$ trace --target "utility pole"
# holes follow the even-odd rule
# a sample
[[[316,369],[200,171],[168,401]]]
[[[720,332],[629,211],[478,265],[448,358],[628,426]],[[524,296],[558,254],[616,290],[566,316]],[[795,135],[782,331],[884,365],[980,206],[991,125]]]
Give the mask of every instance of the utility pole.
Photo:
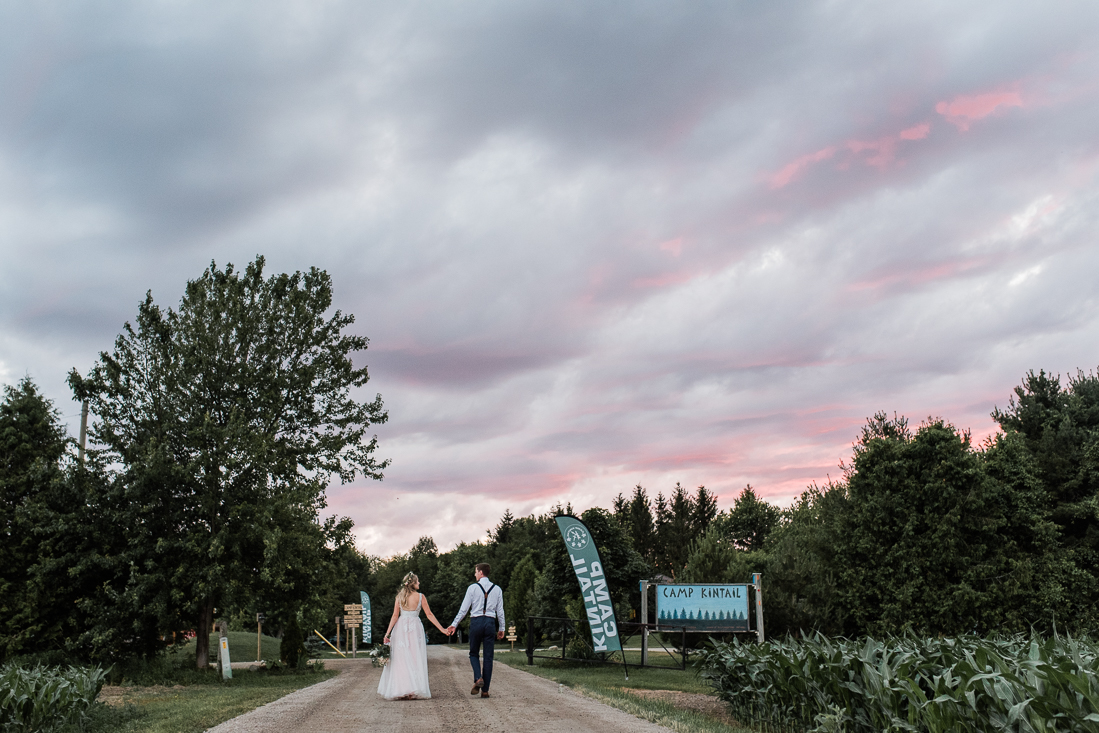
[[[89,402],[85,399],[82,404],[79,440],[79,461],[82,465],[84,459],[86,442],[88,414],[89,412]]]

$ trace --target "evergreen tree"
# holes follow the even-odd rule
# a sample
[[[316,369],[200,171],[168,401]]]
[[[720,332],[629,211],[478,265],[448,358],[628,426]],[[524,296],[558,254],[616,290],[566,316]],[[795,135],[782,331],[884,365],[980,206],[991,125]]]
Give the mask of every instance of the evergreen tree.
[[[747,551],[757,551],[763,548],[768,536],[780,522],[781,511],[758,497],[749,484],[737,497],[731,510],[718,518],[716,523],[722,533],[731,540],[736,548]]]
[[[1043,490],[1041,509],[1057,527],[1056,546],[1061,549],[1059,555],[1068,566],[1064,570],[1072,578],[1063,603],[1057,604],[1062,613],[1073,619],[1082,620],[1081,614],[1098,622],[1099,616],[1094,610],[1099,606],[1099,457],[1099,374],[1078,372],[1063,387],[1058,376],[1028,372],[1004,411],[995,408],[992,415],[1006,434],[1020,437],[1022,450],[1029,456],[1033,474]]]
[[[717,499],[704,485],[700,485],[693,500],[692,533],[695,537],[701,537],[708,529],[718,514]]]
[[[614,499],[612,507],[612,513],[615,519],[625,532],[628,537],[630,533],[629,530],[630,526],[629,513],[629,500],[625,498],[623,494],[619,493]]]
[[[651,505],[644,488],[639,483],[635,488],[629,504],[629,527],[628,534],[634,547],[651,566],[656,564],[654,519]]]
[[[665,566],[664,571],[673,578],[680,578],[687,563],[691,544],[694,539],[692,522],[695,508],[690,496],[678,482],[669,501],[668,518],[664,525],[663,550]]]
[[[651,563],[658,572],[668,575],[669,560],[668,555],[668,547],[671,540],[671,516],[667,501],[660,491],[654,501]]]
[[[889,634],[906,630],[951,634],[999,629],[1024,630],[1027,614],[1012,617],[1004,613],[1021,599],[1013,586],[1003,581],[1017,571],[1031,577],[1034,569],[1027,561],[1031,547],[1040,545],[1047,533],[1044,522],[1030,511],[1040,498],[1026,485],[1008,486],[986,472],[983,456],[970,445],[969,436],[940,420],[929,422],[912,434],[903,418],[889,419],[881,412],[868,421],[846,472],[849,503],[836,539],[837,595],[849,612],[849,633]]]
[[[487,532],[495,544],[506,544],[510,538],[510,531],[514,524],[514,518],[509,509],[506,509],[504,514],[496,528]]]
[[[72,630],[70,602],[65,595],[72,583],[65,574],[50,573],[76,528],[57,522],[57,512],[79,502],[79,497],[71,496],[71,483],[61,467],[69,443],[56,409],[40,392],[28,376],[14,386],[6,386],[0,406],[0,659],[32,649],[60,649]]]
[[[687,563],[681,578],[684,582],[697,583],[718,583],[743,582],[745,570],[742,566],[741,555],[732,544],[719,533],[716,528],[712,528],[692,542],[689,551]]]

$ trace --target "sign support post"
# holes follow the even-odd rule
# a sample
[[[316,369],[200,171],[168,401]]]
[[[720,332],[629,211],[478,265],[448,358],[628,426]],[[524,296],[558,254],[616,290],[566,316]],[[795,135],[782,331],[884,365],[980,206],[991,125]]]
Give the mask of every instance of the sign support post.
[[[345,604],[344,609],[343,625],[347,628],[347,649],[352,654],[352,658],[357,658],[357,650],[358,636],[356,629],[363,624],[363,606],[359,604]]]
[[[647,627],[648,621],[648,592],[649,580],[640,580],[641,598],[641,616],[642,628],[641,665],[646,666],[648,662],[648,638],[649,632]]]
[[[755,594],[757,637],[758,643],[763,644],[765,639],[764,630],[764,624],[762,606],[761,573],[753,573],[753,583]]]

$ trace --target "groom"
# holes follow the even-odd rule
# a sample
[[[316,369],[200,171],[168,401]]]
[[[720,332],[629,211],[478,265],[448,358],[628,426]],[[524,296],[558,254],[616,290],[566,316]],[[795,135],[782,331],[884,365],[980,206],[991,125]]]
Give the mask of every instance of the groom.
[[[469,632],[470,650],[469,654],[475,682],[470,694],[490,698],[489,688],[491,681],[495,640],[504,638],[505,623],[502,590],[489,580],[490,564],[480,563],[475,566],[474,576],[477,581],[469,586],[459,612],[446,632],[448,636],[452,635],[468,611],[471,617]],[[482,642],[484,646],[484,665],[482,670],[478,657]]]

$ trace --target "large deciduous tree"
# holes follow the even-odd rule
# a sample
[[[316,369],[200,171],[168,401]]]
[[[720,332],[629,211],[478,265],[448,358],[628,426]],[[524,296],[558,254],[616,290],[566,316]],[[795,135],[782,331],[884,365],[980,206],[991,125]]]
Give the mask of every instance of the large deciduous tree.
[[[187,627],[198,630],[196,666],[205,667],[209,631],[217,608],[256,596],[292,598],[308,593],[309,566],[319,561],[325,545],[346,534],[346,523],[318,522],[328,484],[335,477],[346,483],[360,475],[379,480],[387,462],[375,459],[376,438],[368,435],[370,427],[388,419],[380,397],[361,402],[356,393],[368,382],[367,368],[354,365],[352,356],[368,347],[367,338],[345,332],[355,319],[338,311],[330,315],[332,284],[327,273],[318,269],[264,277],[262,256],[240,271],[212,266],[188,285],[177,310],[160,308],[149,293],[139,307],[135,325],[126,324],[111,353],[104,352],[86,377],[72,370],[69,380],[77,399],[88,399],[96,418],[90,430],[100,458],[116,467],[112,483],[118,531],[127,535],[125,578],[116,593],[134,598],[136,614],[155,607],[162,632]]]

